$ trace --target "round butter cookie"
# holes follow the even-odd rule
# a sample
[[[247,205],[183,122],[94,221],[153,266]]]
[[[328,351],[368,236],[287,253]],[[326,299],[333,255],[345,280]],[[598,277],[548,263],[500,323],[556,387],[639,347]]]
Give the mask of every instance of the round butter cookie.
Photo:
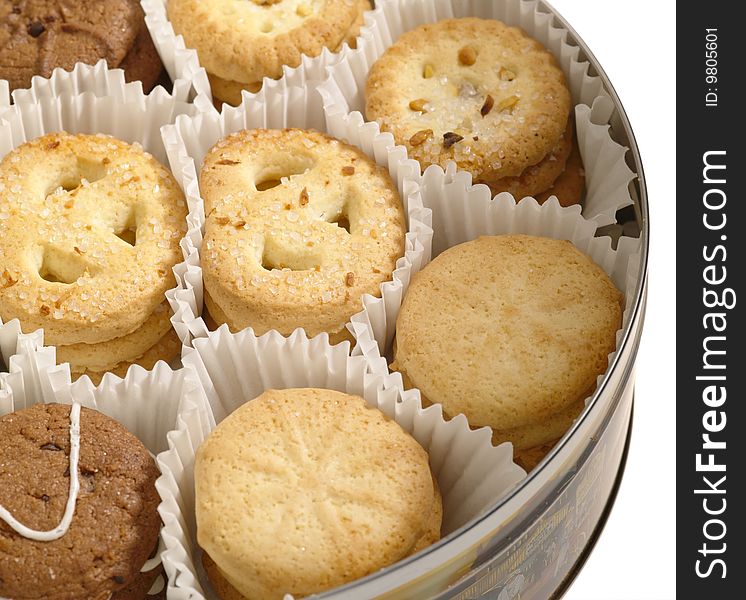
[[[223,578],[240,596],[226,595],[222,598],[281,599],[286,592],[299,598],[341,585],[387,566],[411,554],[420,539],[439,531],[436,512],[440,510],[426,453],[409,434],[359,397],[324,389],[269,390],[241,407],[219,424],[197,451],[195,466],[197,541],[209,557],[204,559],[215,583],[220,592]]]
[[[155,344],[146,350],[143,354],[97,370],[88,366],[71,364],[71,373],[73,381],[84,375],[88,375],[95,385],[99,384],[105,374],[109,372],[123,379],[131,366],[136,364],[147,370],[151,370],[159,360],[170,362],[174,359],[179,358],[182,345],[174,329],[169,329]],[[61,358],[57,362],[63,362]]]
[[[128,81],[140,79],[146,92],[152,88],[162,70],[162,65],[144,21],[144,14],[138,0],[4,0],[0,0],[0,79],[8,79],[11,89],[30,87],[32,76],[50,77],[54,68],[60,67],[69,71],[79,62],[93,65],[103,57],[111,68],[123,68]]]
[[[551,54],[540,44],[518,29],[496,20],[463,18],[445,20],[421,26],[402,35],[372,66],[366,85],[366,115],[369,120],[378,121],[382,130],[391,132],[398,143],[406,146],[411,157],[419,161],[423,169],[432,164],[444,165],[450,159],[481,181],[493,181],[508,177],[518,177],[527,168],[539,163],[556,148],[568,124],[571,102],[564,75]]]
[[[242,99],[241,94],[244,89],[255,94],[262,88],[263,78],[254,81],[244,82],[225,79],[213,73],[207,72],[213,95],[216,100],[216,107],[220,110],[220,103],[225,102],[231,105],[236,106],[240,104]],[[337,47],[329,48],[332,53],[340,52],[345,42],[352,48],[356,48],[356,39],[364,22],[364,13],[372,8],[369,0],[357,0],[358,15]]]
[[[568,126],[557,145],[547,156],[538,163],[525,169],[519,176],[504,178],[490,181],[479,179],[474,180],[475,184],[480,183],[487,184],[490,188],[493,195],[503,192],[510,192],[517,201],[528,196],[534,197],[555,184],[565,171],[568,160],[573,148],[573,131],[572,124],[568,122]]]
[[[79,415],[80,449],[78,468],[80,486],[69,528],[60,538],[49,540],[37,540],[20,534],[0,517],[0,598],[41,598],[52,600],[79,598],[102,600],[142,600],[160,573],[157,567],[145,573],[140,572],[158,544],[160,518],[157,509],[160,500],[154,484],[160,472],[145,446],[119,423],[97,411],[82,408]],[[40,532],[55,529],[61,522],[68,503],[71,473],[71,406],[58,404],[38,404],[29,408],[0,417],[0,503],[19,524]]]
[[[419,388],[429,402],[441,404],[449,417],[464,413],[472,427],[491,426],[495,442],[510,441],[519,449],[540,445],[560,437],[582,409],[583,401],[595,388],[597,377],[607,369],[608,356],[614,349],[616,332],[621,325],[622,295],[601,268],[567,241],[522,235],[485,236],[450,248],[440,255],[413,278],[397,321],[395,361],[392,367],[401,372],[412,386]]]
[[[0,164],[0,319],[19,318],[25,331],[43,327],[47,344],[73,347],[67,351],[84,355],[82,344],[120,344],[119,355],[107,357],[111,362],[146,351],[164,332],[168,314],[163,312],[164,293],[175,284],[171,268],[183,258],[178,244],[185,231],[187,209],[182,192],[169,172],[137,144],[131,145],[104,135],[70,135],[64,132],[46,135],[15,148]],[[153,333],[131,335],[153,317],[160,323]],[[139,339],[136,349],[130,345]]]
[[[199,180],[206,213],[205,238],[201,255],[207,307],[213,319],[236,331],[251,326],[259,336],[272,328],[287,336],[300,326],[311,336],[327,331],[333,339],[345,336],[345,325],[360,308],[362,294],[380,295],[380,284],[391,279],[398,258],[404,254],[405,216],[396,186],[387,172],[356,148],[316,131],[290,130],[244,130],[219,141],[206,156]]]
[[[140,327],[130,334],[107,341],[93,344],[82,343],[57,346],[57,358],[59,362],[66,362],[70,364],[73,372],[87,369],[105,372],[120,363],[134,360],[158,343],[161,338],[172,330],[170,320],[170,312],[168,302],[164,300]]]
[[[186,46],[197,50],[200,62],[212,76],[224,81],[245,84],[261,82],[264,77],[276,79],[282,76],[283,64],[294,68],[300,64],[302,55],[313,57],[319,55],[324,48],[335,49],[347,38],[362,12],[370,7],[369,2],[344,0],[168,0],[167,12],[175,32],[183,36]]]
[[[533,470],[553,448],[559,440],[554,440],[540,446],[515,451],[514,456],[514,462],[523,468],[527,473]]]

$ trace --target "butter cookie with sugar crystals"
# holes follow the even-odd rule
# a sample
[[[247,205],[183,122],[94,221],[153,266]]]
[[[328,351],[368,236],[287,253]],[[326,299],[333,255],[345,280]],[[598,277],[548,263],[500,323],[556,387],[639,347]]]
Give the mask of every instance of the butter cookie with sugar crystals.
[[[286,592],[301,597],[335,587],[384,568],[420,549],[419,540],[436,541],[440,533],[440,494],[434,485],[427,454],[410,434],[360,397],[324,389],[270,390],[240,407],[217,426],[197,451],[195,466],[195,503],[198,543],[208,556],[203,560],[223,599],[281,599]]]
[[[238,132],[219,141],[206,156],[199,180],[206,213],[205,238],[201,254],[207,308],[217,324],[227,323],[233,331],[252,326],[258,335],[274,329],[287,336],[300,326],[311,336],[327,331],[333,343],[347,338],[346,322],[362,308],[361,298],[365,294],[380,296],[380,284],[390,280],[398,258],[404,255],[405,217],[398,191],[386,169],[377,165],[359,149],[316,131],[259,129]]]
[[[298,67],[302,55],[317,57],[324,49],[335,50],[359,28],[362,13],[370,8],[369,0],[168,0],[167,12],[175,32],[182,35],[187,46],[196,49],[200,62],[205,68],[215,86],[216,97],[224,101],[234,103],[240,102],[240,87],[255,90],[265,76],[274,79],[281,78],[283,65]]]
[[[19,318],[25,331],[44,328],[46,343],[61,347],[61,358],[70,361],[73,373],[85,370],[104,371],[124,362],[135,362],[162,341],[171,329],[164,293],[174,285],[172,268],[182,257],[179,243],[185,231],[187,209],[182,192],[169,172],[137,144],[131,145],[107,136],[55,133],[25,143],[7,155],[0,164],[0,307],[1,319]]]
[[[560,438],[583,408],[583,401],[595,389],[597,377],[607,370],[608,356],[615,348],[622,317],[622,296],[603,270],[568,241],[523,235],[485,236],[447,249],[415,276],[406,295],[397,322],[395,358],[392,369],[400,371],[409,385],[420,389],[425,400],[442,405],[444,412],[451,417],[463,413],[473,427],[491,426],[495,443],[511,441],[517,449],[532,448]]]
[[[411,157],[419,161],[423,169],[432,164],[444,165],[449,160],[455,161],[460,169],[471,172],[475,179],[487,183],[509,177],[518,177],[526,168],[539,164],[558,146],[561,137],[568,127],[571,99],[564,75],[551,54],[537,41],[530,38],[522,31],[496,20],[461,17],[423,25],[402,35],[372,66],[366,85],[366,118],[379,123],[382,130],[391,132],[398,143],[406,146]]]

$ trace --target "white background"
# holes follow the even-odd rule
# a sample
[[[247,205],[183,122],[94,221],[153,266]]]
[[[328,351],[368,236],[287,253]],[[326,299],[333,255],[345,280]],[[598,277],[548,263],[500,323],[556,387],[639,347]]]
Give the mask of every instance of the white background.
[[[625,473],[616,503],[598,543],[585,566],[565,596],[565,600],[667,600],[675,597],[675,384],[675,162],[675,3],[671,0],[549,0],[585,41],[608,75],[626,110],[639,145],[646,175],[651,214],[651,258],[649,272],[649,299],[642,343],[637,362],[637,379],[632,443]]]

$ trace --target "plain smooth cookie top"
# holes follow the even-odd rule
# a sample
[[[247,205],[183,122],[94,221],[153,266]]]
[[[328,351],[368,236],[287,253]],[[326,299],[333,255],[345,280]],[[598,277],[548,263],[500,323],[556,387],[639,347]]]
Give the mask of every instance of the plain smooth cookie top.
[[[390,279],[398,258],[404,254],[405,220],[401,200],[389,173],[356,148],[313,130],[257,130],[240,131],[218,142],[206,156],[199,180],[207,217],[202,259],[205,289],[235,330],[252,325],[259,334],[273,328],[288,336],[296,327],[304,327],[310,336],[323,332],[333,333],[343,330],[351,315],[360,310],[362,294],[380,295],[380,284]]]
[[[247,598],[281,598],[285,592],[301,597],[357,579],[393,563],[409,554],[430,526],[434,500],[433,482],[426,452],[407,432],[377,409],[369,407],[361,397],[323,389],[294,389],[278,391],[270,390],[243,405],[219,424],[198,450],[195,464],[196,510],[199,544],[219,566],[226,579]]]
[[[444,165],[447,160],[455,160],[459,167],[487,180],[520,175],[525,168],[538,163],[556,146],[567,125],[571,102],[564,75],[551,54],[537,41],[530,38],[520,30],[495,20],[463,18],[423,25],[402,35],[373,65],[366,84],[366,118],[379,121],[382,130],[391,132],[398,143],[406,145],[410,156],[420,162],[423,169],[432,164]]]
[[[282,65],[299,66],[302,54],[317,56],[325,48],[333,49],[340,45],[359,15],[360,5],[352,0],[168,0],[168,15],[176,33],[183,35],[186,45],[197,50],[201,64],[211,73],[223,79],[244,83],[259,81],[264,77],[279,78],[282,74]]]
[[[472,426],[488,426],[501,430],[524,426],[557,413],[584,398],[607,367],[608,355],[616,346],[615,334],[621,325],[622,296],[603,270],[568,241],[522,235],[486,236],[453,247],[442,253],[415,277],[404,300],[397,324],[396,365],[431,402],[441,403],[447,415],[466,414]]]
[[[170,172],[137,144],[131,145],[104,135],[71,135],[64,132],[46,135],[19,146],[0,162],[0,319],[19,318],[25,330],[44,328],[47,344],[97,343],[126,335],[143,323],[164,300],[164,294],[174,283],[172,268],[182,257],[179,244],[186,228],[187,209],[182,193]]]

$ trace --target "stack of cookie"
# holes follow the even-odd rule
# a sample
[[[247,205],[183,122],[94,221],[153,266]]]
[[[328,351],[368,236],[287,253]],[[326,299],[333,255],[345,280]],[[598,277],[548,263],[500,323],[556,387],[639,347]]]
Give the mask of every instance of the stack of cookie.
[[[171,174],[138,145],[130,145],[107,136],[49,134],[17,147],[0,162],[0,261],[0,319],[19,319],[25,332],[43,328],[46,343],[57,347],[59,361],[69,362],[74,376],[88,374],[96,381],[108,370],[122,375],[134,362],[149,368],[159,359],[170,360],[179,354],[180,343],[170,325],[170,311],[163,294],[175,284],[171,268],[182,258],[179,243],[185,231],[187,210],[183,195]]]
[[[494,443],[513,442],[518,463],[530,471],[571,425],[584,408],[584,400],[595,390],[597,377],[605,371],[622,321],[622,296],[606,273],[569,241],[522,235],[485,236],[447,249],[416,275],[403,302],[397,325],[395,359],[392,368],[401,372],[406,384],[420,389],[425,402],[442,404],[445,415],[465,414],[472,427],[491,426]]]
[[[54,0],[0,0],[0,79],[7,79],[11,90],[30,87],[32,76],[50,77],[56,67],[71,71],[78,62],[93,64],[105,58],[109,68],[123,68],[127,81],[141,80],[145,92],[149,92],[160,77],[163,67],[144,20],[142,8],[137,0],[68,0],[61,2]]]
[[[381,130],[391,132],[398,143],[406,146],[410,156],[418,160],[423,170],[430,165],[445,167],[446,162],[455,161],[459,169],[471,172],[475,183],[486,183],[494,193],[509,192],[518,200],[531,195],[541,202],[555,194],[563,206],[580,203],[582,197],[584,178],[579,152],[574,142],[570,94],[562,71],[551,54],[538,42],[520,30],[495,20],[461,18],[423,25],[402,35],[375,63],[369,73],[366,89],[366,117],[379,123]]]
[[[196,49],[200,62],[207,70],[214,98],[232,105],[240,104],[242,90],[259,91],[264,77],[275,79],[282,77],[283,66],[298,67],[303,55],[314,57],[326,49],[337,53],[345,42],[353,46],[363,22],[363,13],[371,8],[369,0],[327,0],[323,2],[291,0],[168,0],[168,16],[176,33],[182,35],[187,46]]]
[[[380,285],[391,279],[397,261],[404,253],[405,225],[404,211],[396,186],[387,172],[357,148],[318,132],[298,129],[275,130],[244,130],[220,140],[206,156],[199,179],[206,212],[205,239],[201,256],[205,291],[205,304],[215,324],[227,323],[234,332],[251,326],[258,335],[273,329],[287,336],[301,326],[310,337],[326,331],[334,344],[351,337],[345,326],[360,307],[363,294],[381,296]]]
[[[208,577],[223,600],[282,599],[286,593],[300,598],[327,590],[373,573],[419,551],[439,540],[443,508],[440,491],[430,468],[428,454],[407,431],[359,397],[326,389],[270,390],[241,406],[218,425],[198,449],[194,471],[197,535]]]

